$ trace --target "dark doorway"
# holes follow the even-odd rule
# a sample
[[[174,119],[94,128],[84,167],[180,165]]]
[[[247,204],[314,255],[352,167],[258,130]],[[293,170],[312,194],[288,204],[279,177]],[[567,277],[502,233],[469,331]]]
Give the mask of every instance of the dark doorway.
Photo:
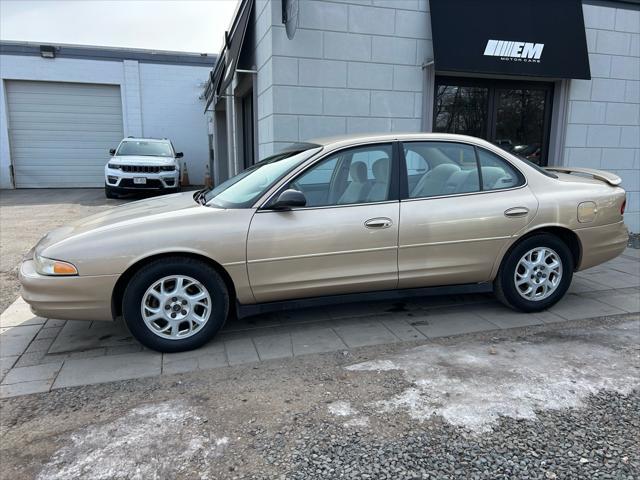
[[[249,167],[255,163],[254,158],[254,141],[253,114],[254,110],[253,101],[253,91],[251,90],[241,99],[242,115],[242,122],[243,156],[244,156],[243,163],[245,169]]]
[[[521,156],[540,165],[548,165],[548,143],[551,115],[553,88],[553,83],[511,81],[449,77],[436,77],[433,131],[438,132],[456,133],[475,136],[486,139],[510,152]]]

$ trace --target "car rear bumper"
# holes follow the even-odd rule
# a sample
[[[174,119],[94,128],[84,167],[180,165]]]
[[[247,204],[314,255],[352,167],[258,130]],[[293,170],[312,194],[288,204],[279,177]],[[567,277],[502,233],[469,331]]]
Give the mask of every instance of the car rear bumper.
[[[605,262],[616,257],[624,251],[627,246],[629,238],[628,229],[622,221],[618,223],[575,230],[582,247],[582,257],[577,270],[583,270]]]
[[[76,320],[89,320],[112,321],[111,296],[119,275],[89,276],[47,276],[41,275],[36,272],[33,260],[26,260],[22,263],[19,273],[19,278],[22,285],[22,295],[24,299],[30,306],[33,313],[41,317],[50,318]]]

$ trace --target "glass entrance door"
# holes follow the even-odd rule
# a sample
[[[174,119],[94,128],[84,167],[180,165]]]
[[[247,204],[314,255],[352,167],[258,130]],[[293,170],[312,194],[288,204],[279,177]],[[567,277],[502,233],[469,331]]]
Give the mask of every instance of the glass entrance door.
[[[540,165],[547,165],[548,142],[553,84],[540,82],[501,81],[452,77],[437,77],[436,82],[436,90],[434,110],[434,131],[470,135],[486,139],[510,152],[521,156]]]

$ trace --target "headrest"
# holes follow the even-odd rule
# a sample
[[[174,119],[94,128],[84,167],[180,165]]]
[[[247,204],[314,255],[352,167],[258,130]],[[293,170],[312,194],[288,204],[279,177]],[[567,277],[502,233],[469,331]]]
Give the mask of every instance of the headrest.
[[[373,163],[372,167],[373,175],[376,180],[385,182],[388,180],[389,170],[389,164],[390,166],[389,158],[383,157],[378,159]]]
[[[358,161],[351,164],[350,168],[350,172],[351,176],[354,181],[359,183],[363,183],[367,181],[367,167],[365,163],[361,161]]]

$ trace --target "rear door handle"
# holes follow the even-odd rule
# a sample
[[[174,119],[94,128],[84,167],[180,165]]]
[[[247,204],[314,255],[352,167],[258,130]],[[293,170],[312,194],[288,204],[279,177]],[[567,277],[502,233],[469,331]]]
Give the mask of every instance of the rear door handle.
[[[510,217],[521,217],[525,216],[529,213],[529,209],[525,207],[512,207],[514,208],[507,209],[504,213],[505,216]]]
[[[392,219],[385,217],[380,217],[378,218],[373,218],[368,220],[364,222],[364,227],[371,229],[382,229],[391,227],[392,223]]]

